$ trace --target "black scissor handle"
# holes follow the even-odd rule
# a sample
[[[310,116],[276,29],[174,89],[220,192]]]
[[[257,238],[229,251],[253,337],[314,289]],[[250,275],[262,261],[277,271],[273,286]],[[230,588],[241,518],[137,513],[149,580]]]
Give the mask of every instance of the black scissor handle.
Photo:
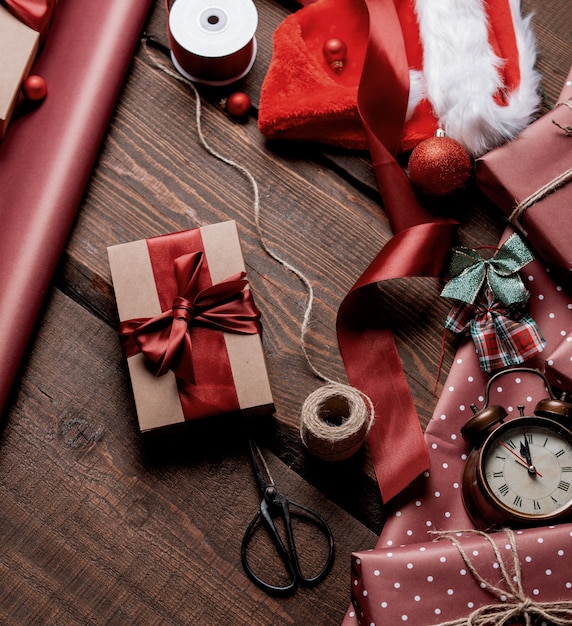
[[[334,554],[334,541],[332,531],[323,517],[315,511],[303,505],[288,500],[280,494],[275,494],[270,502],[266,498],[262,500],[260,508],[250,523],[244,535],[241,548],[241,554],[243,566],[250,579],[268,593],[279,594],[287,594],[293,591],[298,583],[308,586],[316,585],[326,576],[332,566]],[[301,571],[293,533],[290,512],[290,506],[299,509],[311,517],[328,541],[328,554],[325,564],[319,573],[311,577],[305,577]],[[282,586],[269,583],[263,580],[254,572],[249,563],[247,553],[248,546],[256,525],[261,517],[264,524],[275,544],[278,553],[285,567],[289,577],[288,583]],[[288,549],[286,547],[277,529],[272,516],[271,509],[280,508],[284,520]]]

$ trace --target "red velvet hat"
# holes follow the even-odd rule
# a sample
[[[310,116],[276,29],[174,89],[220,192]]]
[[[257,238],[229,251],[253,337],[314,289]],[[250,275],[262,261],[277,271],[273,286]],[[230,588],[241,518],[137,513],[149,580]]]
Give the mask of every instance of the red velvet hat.
[[[521,17],[519,0],[467,0],[460,4],[457,0],[395,0],[410,70],[409,106],[399,151],[407,151],[442,128],[449,137],[457,140],[475,157],[516,135],[531,122],[539,104],[538,85],[540,76],[534,71],[535,43],[528,18]],[[369,33],[368,13],[363,0],[318,0],[305,6],[285,19],[275,31],[273,57],[262,87],[259,112],[259,130],[269,139],[309,140],[354,149],[368,149],[357,108],[357,96]],[[347,48],[341,72],[332,68],[323,51],[324,43],[333,38],[342,40]]]

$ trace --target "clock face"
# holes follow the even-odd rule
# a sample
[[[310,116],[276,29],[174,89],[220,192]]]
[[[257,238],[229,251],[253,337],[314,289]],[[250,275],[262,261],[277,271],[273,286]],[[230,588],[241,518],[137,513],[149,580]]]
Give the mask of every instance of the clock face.
[[[486,442],[482,451],[481,477],[483,485],[489,496],[502,509],[519,518],[528,519],[540,519],[560,516],[566,508],[572,507],[572,434],[551,420],[537,417],[524,417],[503,424],[495,430]]]

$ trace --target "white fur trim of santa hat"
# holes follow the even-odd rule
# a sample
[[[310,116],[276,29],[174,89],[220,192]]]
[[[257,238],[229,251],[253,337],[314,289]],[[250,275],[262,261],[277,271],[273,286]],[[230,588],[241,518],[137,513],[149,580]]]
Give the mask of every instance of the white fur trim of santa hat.
[[[532,17],[522,17],[520,0],[509,0],[519,57],[520,82],[517,88],[506,95],[506,103],[500,104],[493,97],[504,88],[498,69],[503,66],[503,60],[496,55],[489,41],[485,0],[414,0],[423,48],[423,71],[410,71],[411,85],[408,116],[412,114],[419,102],[425,97],[429,100],[442,128],[448,136],[457,140],[474,156],[479,156],[505,141],[513,138],[531,122],[540,105],[539,88],[540,77],[535,69],[536,45],[530,22]]]

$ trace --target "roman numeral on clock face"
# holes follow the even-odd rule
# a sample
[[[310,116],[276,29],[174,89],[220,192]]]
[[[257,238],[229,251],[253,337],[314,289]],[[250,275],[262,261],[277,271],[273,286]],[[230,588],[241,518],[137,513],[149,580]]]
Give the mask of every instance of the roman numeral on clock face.
[[[499,489],[500,494],[504,496],[505,495],[509,492],[509,488],[507,484],[504,484],[500,486]]]
[[[532,519],[559,518],[566,514],[572,516],[572,433],[537,416],[528,418],[523,416],[499,426],[483,444],[480,473],[486,487],[485,499],[491,501],[499,515],[506,515],[510,523],[528,522]]]

